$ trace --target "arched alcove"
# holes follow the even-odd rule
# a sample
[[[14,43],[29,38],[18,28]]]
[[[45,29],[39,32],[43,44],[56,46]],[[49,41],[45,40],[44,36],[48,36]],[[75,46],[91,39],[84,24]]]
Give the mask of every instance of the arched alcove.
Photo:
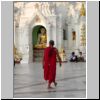
[[[33,27],[32,34],[32,38],[33,52],[33,60],[34,62],[41,61],[42,61],[44,48],[39,47],[39,48],[34,47],[39,44],[40,45],[39,41],[39,37],[42,33],[41,34],[41,29],[45,29],[46,30],[46,28],[42,25],[37,25]],[[47,36],[47,32],[45,31],[45,35]],[[47,42],[46,43],[47,45]]]
[[[33,48],[35,44],[36,45],[38,41],[38,37],[40,33],[41,35],[41,33],[40,29],[43,28],[46,30],[46,28],[42,25],[37,25],[33,27],[32,32],[32,38]],[[47,33],[46,32],[46,34],[47,34]]]

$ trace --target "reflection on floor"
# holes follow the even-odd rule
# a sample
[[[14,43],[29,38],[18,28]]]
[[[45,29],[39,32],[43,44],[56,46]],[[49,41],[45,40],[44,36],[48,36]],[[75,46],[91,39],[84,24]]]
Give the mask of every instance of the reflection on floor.
[[[59,64],[57,64],[57,74],[56,79],[58,84],[56,88],[49,90],[47,88],[47,83],[44,81],[43,76],[43,71],[41,63],[36,63],[24,64],[16,65],[14,69],[14,98],[85,98],[86,96],[86,63],[71,63],[67,62],[69,63],[63,63],[62,67],[59,67]],[[53,87],[53,84],[52,85]]]

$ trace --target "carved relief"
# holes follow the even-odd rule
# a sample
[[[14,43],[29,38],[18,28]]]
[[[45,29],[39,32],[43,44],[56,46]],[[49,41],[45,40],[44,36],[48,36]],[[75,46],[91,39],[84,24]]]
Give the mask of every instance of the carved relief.
[[[36,22],[41,22],[41,20],[39,16],[37,15],[36,14],[35,21]]]

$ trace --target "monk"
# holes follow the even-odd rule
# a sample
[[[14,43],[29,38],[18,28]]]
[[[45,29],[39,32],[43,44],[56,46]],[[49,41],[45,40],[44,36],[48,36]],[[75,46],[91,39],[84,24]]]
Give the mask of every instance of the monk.
[[[49,42],[49,47],[45,48],[44,52],[43,63],[44,74],[44,78],[47,82],[48,80],[48,89],[52,89],[51,84],[52,83],[54,83],[55,87],[57,84],[56,80],[55,82],[56,74],[56,57],[58,57],[60,66],[62,65],[62,62],[58,52],[57,48],[53,47],[54,46],[54,42],[55,41],[51,40]]]

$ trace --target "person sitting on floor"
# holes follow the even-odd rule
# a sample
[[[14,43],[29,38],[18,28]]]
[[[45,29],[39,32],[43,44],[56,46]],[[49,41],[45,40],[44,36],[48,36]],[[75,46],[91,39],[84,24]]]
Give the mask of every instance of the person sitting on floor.
[[[76,57],[75,52],[72,52],[70,60],[70,62],[77,62],[78,60],[77,55]]]
[[[85,61],[83,56],[82,52],[79,52],[78,62],[79,61],[80,62],[84,62]]]

